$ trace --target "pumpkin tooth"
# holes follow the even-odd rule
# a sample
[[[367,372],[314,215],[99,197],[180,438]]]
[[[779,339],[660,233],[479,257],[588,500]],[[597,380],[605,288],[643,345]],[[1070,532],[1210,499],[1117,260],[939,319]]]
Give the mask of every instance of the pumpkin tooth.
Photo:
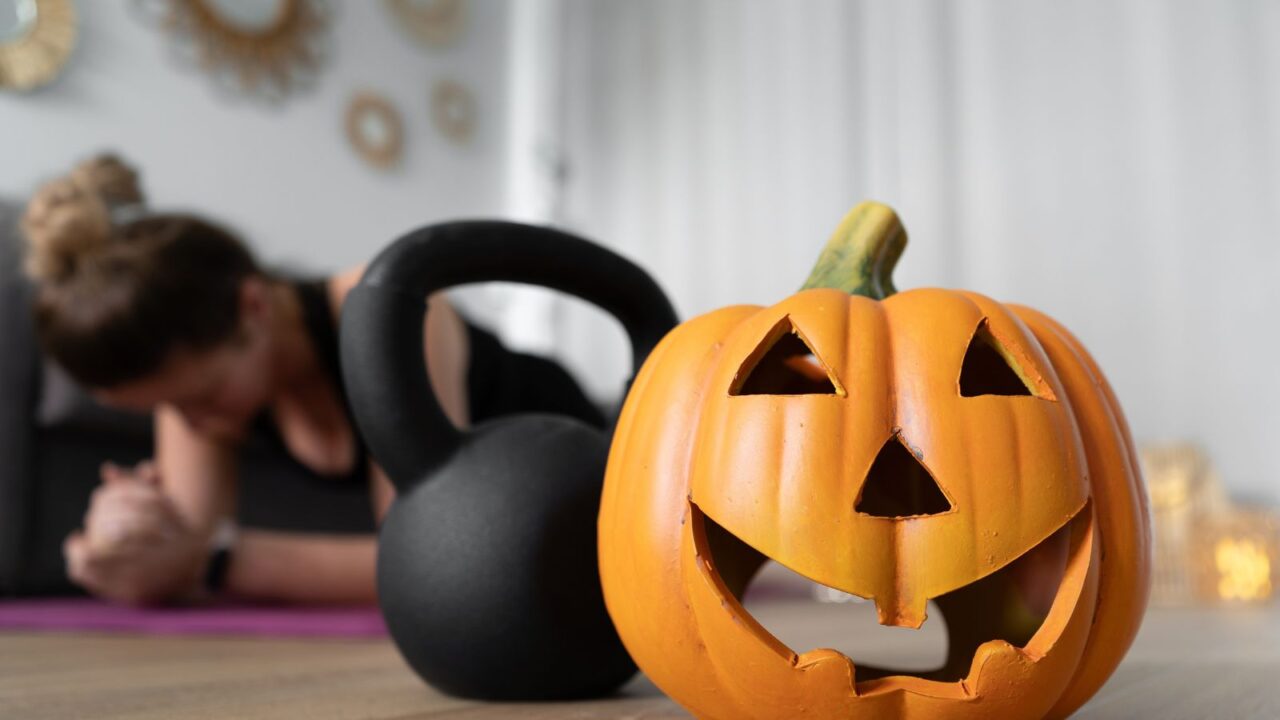
[[[922,626],[927,617],[927,605],[928,599],[922,596],[914,596],[904,597],[900,595],[889,598],[875,598],[878,620],[880,625],[918,629]]]
[[[1015,672],[1025,671],[1034,661],[1025,650],[1004,640],[997,639],[984,642],[974,653],[968,674],[961,682],[968,692],[978,691],[982,689],[984,675],[989,672],[999,672],[998,668],[1004,668],[1005,672]]]
[[[795,663],[796,667],[809,675],[834,676],[839,684],[846,684],[852,691],[856,686],[856,666],[850,658],[835,650],[827,648],[810,650],[798,656]]]

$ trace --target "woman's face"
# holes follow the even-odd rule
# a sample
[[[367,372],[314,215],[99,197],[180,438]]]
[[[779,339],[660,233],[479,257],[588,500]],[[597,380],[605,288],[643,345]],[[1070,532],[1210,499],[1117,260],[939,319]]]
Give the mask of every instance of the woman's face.
[[[160,371],[146,378],[95,393],[100,400],[117,407],[148,412],[159,406],[169,406],[179,412],[194,431],[211,436],[232,436],[237,434],[266,403],[269,397],[269,358],[261,357],[257,347],[238,338],[211,349],[198,352],[180,350],[173,352]]]
[[[269,401],[272,381],[272,361],[269,313],[252,298],[242,309],[241,325],[232,338],[212,348],[198,351],[182,348],[174,349],[158,371],[144,378],[95,392],[95,396],[104,403],[126,409],[149,412],[160,406],[168,406],[179,412],[191,428],[200,434],[222,437],[236,436]]]

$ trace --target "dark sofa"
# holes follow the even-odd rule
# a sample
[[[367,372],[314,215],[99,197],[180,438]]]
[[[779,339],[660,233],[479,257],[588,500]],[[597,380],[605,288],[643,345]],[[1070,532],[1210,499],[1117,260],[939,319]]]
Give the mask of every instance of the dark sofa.
[[[32,288],[22,275],[17,204],[0,202],[0,597],[76,593],[65,576],[60,547],[65,536],[80,525],[90,495],[98,482],[98,467],[106,460],[130,465],[153,454],[149,418],[122,413],[99,406],[40,355],[31,321]],[[306,532],[371,533],[374,526],[367,488],[353,484],[341,485],[307,473],[268,443],[249,442],[242,455],[238,519],[241,526]]]

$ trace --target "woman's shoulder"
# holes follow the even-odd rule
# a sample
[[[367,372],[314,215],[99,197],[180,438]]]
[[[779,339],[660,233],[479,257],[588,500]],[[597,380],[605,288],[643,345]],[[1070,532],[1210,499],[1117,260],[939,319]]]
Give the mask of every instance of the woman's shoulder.
[[[335,315],[335,319],[339,315],[341,307],[349,292],[358,284],[367,268],[367,264],[361,264],[336,274],[327,279],[326,286],[331,307]],[[439,292],[427,299],[432,308],[442,310],[449,316],[454,316],[456,312],[444,292]]]
[[[335,315],[335,321],[348,294],[359,282],[367,266],[362,264],[336,274],[327,279],[326,286],[331,307]]]

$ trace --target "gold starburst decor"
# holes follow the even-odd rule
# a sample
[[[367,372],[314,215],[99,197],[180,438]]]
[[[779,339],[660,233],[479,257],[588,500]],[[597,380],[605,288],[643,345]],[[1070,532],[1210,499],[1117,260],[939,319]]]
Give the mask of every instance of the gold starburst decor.
[[[455,42],[460,35],[464,26],[466,14],[464,0],[387,0],[387,5],[397,24],[415,40],[426,47],[445,47]]]
[[[220,86],[246,96],[275,103],[310,86],[326,60],[331,11],[325,0],[141,0],[137,3],[148,19],[168,33],[174,40],[183,59],[213,76]]]
[[[30,90],[45,85],[55,78],[68,60],[77,39],[77,15],[71,0],[0,0],[0,89]]]

